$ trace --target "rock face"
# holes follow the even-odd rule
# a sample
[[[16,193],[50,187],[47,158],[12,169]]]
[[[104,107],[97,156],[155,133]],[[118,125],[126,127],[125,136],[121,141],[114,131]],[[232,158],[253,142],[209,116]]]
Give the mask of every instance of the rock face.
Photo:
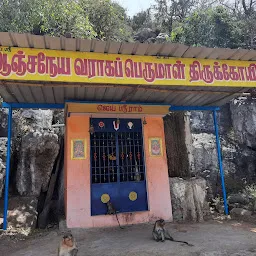
[[[211,111],[192,111],[191,114],[191,123],[190,121],[191,132],[194,134],[207,133],[214,134],[215,132],[214,127],[213,116]],[[232,123],[231,113],[230,104],[225,104],[227,105],[222,106],[220,112],[217,116],[219,126],[219,130],[220,134],[224,134],[229,132],[232,128],[233,124]]]
[[[204,220],[204,216],[208,214],[206,199],[206,193],[207,195],[206,186],[206,181],[201,178],[197,179],[193,178],[188,180],[185,180],[181,178],[169,178],[170,185],[171,197],[173,212],[173,219],[176,221],[185,221],[200,222]]]
[[[165,33],[159,33],[157,37],[156,38],[156,42],[158,43],[162,43],[166,42],[169,38],[169,36]]]
[[[16,179],[17,189],[20,195],[33,196],[40,196],[41,191],[46,192],[48,188],[49,179],[54,165],[54,163],[59,151],[58,137],[55,135],[47,132],[43,133],[37,132],[29,133],[24,137],[22,139],[20,150],[19,160],[17,170]]]
[[[242,98],[235,100],[233,100],[230,106],[232,116],[234,132],[239,143],[255,149],[256,149],[256,99],[253,99]]]
[[[252,212],[248,210],[246,210],[242,208],[233,208],[230,212],[231,217],[243,217],[241,216],[247,217],[252,215]]]
[[[160,33],[160,31],[151,29],[152,28],[143,28],[135,34],[134,39],[135,41],[139,41],[141,43],[163,43],[169,40],[169,35],[165,33]]]
[[[57,111],[53,121],[53,111],[49,110],[29,110],[13,110],[13,117],[12,142],[12,152],[9,195],[10,195],[9,214],[8,219],[10,226],[18,228],[35,228],[37,224],[37,216],[41,206],[44,205],[45,193],[48,189],[50,177],[52,173],[56,158],[59,152],[59,136],[63,135],[63,128],[53,128],[51,123],[62,123],[64,116],[62,111]],[[0,110],[0,116],[1,120],[0,129],[0,199],[1,197],[4,184],[6,160],[7,124],[7,117],[8,111],[4,110]],[[0,200],[1,208],[4,201]]]
[[[37,207],[38,199],[34,197],[11,197],[9,200],[8,222],[8,227],[20,228],[27,229],[34,229],[36,228],[37,218]]]
[[[53,114],[51,110],[40,110],[25,109],[21,114],[22,117],[26,119],[27,125],[31,126],[32,128],[43,129],[51,129],[52,122],[53,118]]]
[[[169,177],[180,177],[184,178],[187,177],[191,177],[189,171],[189,162],[187,153],[186,149],[185,136],[184,129],[185,131],[185,125],[183,113],[175,112],[164,117],[164,126],[166,146],[167,158],[168,169]]]
[[[7,122],[8,124],[7,120],[8,110],[6,109],[1,109],[0,107],[0,121],[1,119],[0,128],[0,137],[7,137]]]
[[[156,38],[158,34],[156,32],[149,28],[145,28],[141,29],[136,35],[135,33],[134,40],[138,41],[142,43],[151,38]]]
[[[7,138],[1,138],[0,136],[0,199],[2,196],[4,186],[4,182],[6,170],[6,156],[7,142]]]
[[[241,206],[240,202],[232,202],[242,199],[237,197],[230,197],[233,194],[244,193],[246,186],[256,183],[256,101],[250,98],[239,98],[222,107],[218,115],[220,137],[221,141],[223,162],[223,166],[225,174],[225,181],[228,197],[232,200],[228,203],[233,207]],[[212,115],[210,112],[191,112],[191,119],[190,121],[192,137],[192,148],[193,162],[192,175],[205,178],[209,187],[208,194],[208,198],[214,198],[218,195],[222,195],[221,185],[216,150],[216,143]],[[248,201],[250,206],[241,205],[247,209],[251,207],[252,203]]]

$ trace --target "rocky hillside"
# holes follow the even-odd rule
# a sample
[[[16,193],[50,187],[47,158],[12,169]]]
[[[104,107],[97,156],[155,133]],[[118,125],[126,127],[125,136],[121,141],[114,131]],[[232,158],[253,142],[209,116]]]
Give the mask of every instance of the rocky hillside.
[[[225,175],[226,187],[228,195],[230,207],[242,207],[247,209],[254,210],[254,196],[256,196],[256,106],[256,99],[251,98],[242,98],[236,99],[221,108],[219,114],[220,134],[222,146],[223,164]],[[192,155],[190,163],[192,175],[203,177],[208,181],[208,192],[209,200],[222,194],[216,150],[215,138],[212,114],[208,112],[190,112],[190,123],[192,138]]]

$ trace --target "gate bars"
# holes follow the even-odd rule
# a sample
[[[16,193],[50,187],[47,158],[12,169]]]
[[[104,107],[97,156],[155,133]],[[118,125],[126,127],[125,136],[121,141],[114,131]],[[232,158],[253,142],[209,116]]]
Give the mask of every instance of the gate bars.
[[[5,103],[4,101],[0,107],[4,108],[8,108],[8,136],[7,147],[6,170],[5,180],[4,201],[4,213],[3,226],[3,230],[7,230],[8,225],[7,221],[8,213],[8,201],[9,181],[10,171],[11,149],[12,125],[12,110],[15,109],[64,109],[65,104],[50,104],[16,103]],[[171,106],[168,111],[212,111],[213,113],[214,126],[215,128],[216,144],[218,160],[219,167],[221,179],[222,189],[224,202],[224,206],[225,214],[228,215],[228,209],[226,193],[224,174],[223,166],[222,161],[221,148],[219,135],[218,131],[217,112],[219,109],[219,107],[195,106]],[[139,102],[137,104],[143,105],[143,103]],[[156,106],[156,102],[151,104]],[[151,103],[146,103],[147,106]],[[95,103],[94,101],[89,103]],[[127,102],[126,104],[132,104]],[[87,103],[86,101],[82,103]],[[157,104],[158,106],[162,104]],[[110,103],[113,104],[113,102]],[[120,102],[116,103],[117,104]]]

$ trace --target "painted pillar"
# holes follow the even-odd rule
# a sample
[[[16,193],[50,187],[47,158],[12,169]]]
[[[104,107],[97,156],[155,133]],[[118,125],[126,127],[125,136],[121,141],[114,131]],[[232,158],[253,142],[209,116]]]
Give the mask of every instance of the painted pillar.
[[[65,199],[66,209],[67,225],[71,227],[79,226],[83,227],[82,223],[83,219],[87,219],[90,215],[90,150],[89,143],[90,145],[89,128],[89,116],[83,115],[77,116],[71,115],[73,116],[67,117],[66,124],[65,158]],[[86,139],[86,159],[82,160],[71,160],[71,139]]]
[[[155,218],[153,217],[160,217],[166,220],[172,220],[172,212],[168,171],[166,151],[165,141],[164,128],[163,118],[159,117],[147,117],[146,119],[147,123],[144,127],[144,139],[146,162],[147,183],[148,187],[148,198],[150,214],[149,219],[153,221]],[[149,138],[161,138],[162,142],[162,156],[150,156],[149,147],[150,149]]]
[[[219,136],[218,127],[217,116],[217,112],[215,109],[213,112],[214,125],[215,129],[216,143],[217,154],[219,167],[221,179],[222,189],[223,194],[224,206],[225,214],[228,215],[228,209],[227,200],[225,184],[224,174],[222,161],[221,150],[220,140]]]
[[[8,202],[9,184],[10,169],[11,151],[11,146],[12,128],[12,108],[10,105],[8,112],[8,133],[7,150],[6,169],[5,182],[4,201],[4,213],[3,226],[3,230],[5,230],[7,229],[8,215]]]

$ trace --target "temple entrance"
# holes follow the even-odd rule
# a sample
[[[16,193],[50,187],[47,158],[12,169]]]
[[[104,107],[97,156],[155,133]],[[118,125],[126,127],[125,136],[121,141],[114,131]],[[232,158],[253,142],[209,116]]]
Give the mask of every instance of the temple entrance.
[[[90,118],[91,125],[90,149],[91,155],[91,215],[102,215],[106,213],[106,207],[105,203],[109,200],[114,204],[118,212],[131,212],[148,210],[145,169],[144,148],[143,140],[142,123],[142,119],[132,119]]]

